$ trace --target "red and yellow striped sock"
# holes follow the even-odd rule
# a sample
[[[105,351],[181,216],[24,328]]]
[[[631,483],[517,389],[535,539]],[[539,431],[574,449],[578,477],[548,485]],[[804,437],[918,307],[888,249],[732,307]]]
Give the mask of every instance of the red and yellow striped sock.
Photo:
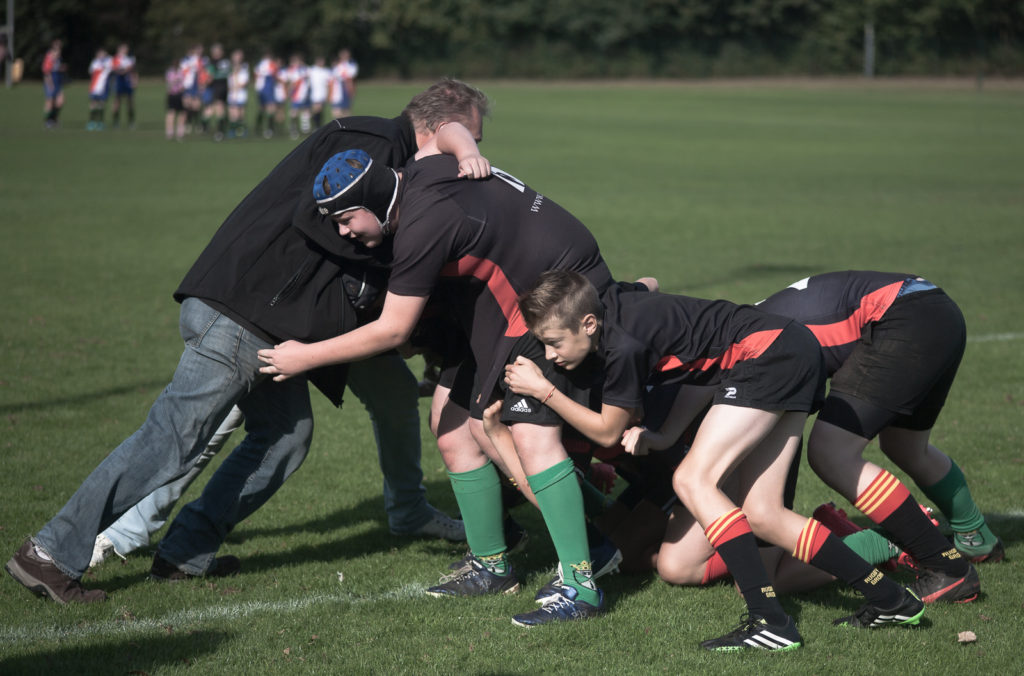
[[[744,513],[737,507],[714,520],[705,530],[705,535],[731,573],[747,605],[751,615],[764,618],[771,624],[779,624],[787,621],[787,616],[779,603],[770,579],[757,550],[757,543]]]
[[[854,506],[890,534],[894,542],[929,569],[940,570],[952,575],[965,575],[969,567],[966,558],[962,557],[947,539],[921,510],[906,486],[887,470],[882,470],[856,500]]]

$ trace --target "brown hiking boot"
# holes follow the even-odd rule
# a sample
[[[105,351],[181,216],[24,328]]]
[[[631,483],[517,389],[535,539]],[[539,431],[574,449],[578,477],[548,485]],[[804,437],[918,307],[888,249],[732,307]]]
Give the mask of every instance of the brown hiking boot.
[[[208,571],[203,575],[196,575],[183,571],[170,562],[162,558],[157,553],[154,557],[150,572],[150,579],[158,581],[178,581],[201,577],[224,577],[236,575],[241,570],[241,564],[239,558],[232,556],[217,557]]]
[[[61,604],[72,602],[87,603],[107,600],[106,592],[98,589],[85,589],[81,587],[79,580],[72,578],[61,571],[53,562],[45,560],[36,555],[31,539],[27,539],[20,549],[7,563],[5,567],[7,571],[15,580],[34,593],[40,596],[48,597]]]

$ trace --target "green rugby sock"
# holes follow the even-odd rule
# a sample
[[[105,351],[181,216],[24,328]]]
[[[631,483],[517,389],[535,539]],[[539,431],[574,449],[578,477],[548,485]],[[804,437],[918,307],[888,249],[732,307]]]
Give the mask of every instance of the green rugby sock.
[[[502,554],[506,549],[503,530],[503,515],[500,478],[494,466],[490,461],[485,465],[475,470],[459,473],[448,473],[456,500],[460,509],[466,532],[467,542],[472,553],[479,558]]]
[[[900,549],[894,544],[876,531],[869,529],[865,529],[840,538],[848,547],[869,563],[876,566],[882,564],[900,553]]]
[[[987,530],[984,517],[972,497],[964,475],[956,463],[951,461],[951,466],[947,475],[931,486],[926,487],[920,486],[922,491],[939,509],[947,519],[953,531],[958,532],[966,532],[983,529]]]
[[[494,574],[504,576],[509,573],[509,565],[505,551],[494,555],[477,557],[487,570]]]
[[[580,483],[585,515],[589,518],[593,519],[603,514],[609,503],[607,497],[596,487],[585,479]]]
[[[581,490],[573,469],[573,461],[566,459],[545,470],[527,477],[531,489],[535,495],[557,553],[563,575],[563,583],[574,588],[578,594],[578,599],[593,605],[599,605],[600,596],[592,580],[592,572],[587,539]]]

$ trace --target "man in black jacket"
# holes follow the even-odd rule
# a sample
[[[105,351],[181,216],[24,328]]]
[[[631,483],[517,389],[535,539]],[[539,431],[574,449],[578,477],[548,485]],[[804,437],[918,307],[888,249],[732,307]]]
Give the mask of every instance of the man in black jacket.
[[[367,304],[366,289],[382,283],[381,256],[339,236],[331,219],[318,213],[308,187],[326,160],[345,148],[361,148],[382,165],[402,166],[418,146],[435,137],[440,148],[457,156],[461,174],[474,177],[486,163],[475,150],[488,100],[479,90],[454,80],[443,80],[413,99],[398,119],[352,118],[330,122],[294,150],[232,212],[186,276],[174,297],[182,303],[180,329],[186,346],[172,381],[154,404],[145,423],[94,470],[56,516],[22,546],[5,568],[29,590],[63,603],[105,600],[104,591],[83,589],[78,582],[88,566],[97,534],[155,489],[185,474],[235,403],[246,416],[246,438],[221,464],[200,499],[176,520],[154,564],[154,575],[164,578],[231,574],[240,568],[235,557],[215,558],[216,549],[233,526],[260,507],[304,460],[312,435],[312,416],[306,379],[277,383],[261,374],[256,352],[285,340],[317,341],[351,330],[358,324],[357,307]],[[308,377],[337,405],[345,386],[344,371],[332,369]]]

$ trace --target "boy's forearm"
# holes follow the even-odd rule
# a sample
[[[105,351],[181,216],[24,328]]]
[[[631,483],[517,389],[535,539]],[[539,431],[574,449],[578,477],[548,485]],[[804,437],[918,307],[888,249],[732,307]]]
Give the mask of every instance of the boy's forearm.
[[[556,388],[545,403],[567,423],[595,443],[603,447],[612,446],[620,441],[628,423],[628,416],[614,415],[605,415],[608,406],[602,406],[602,412],[596,412],[576,402]]]

